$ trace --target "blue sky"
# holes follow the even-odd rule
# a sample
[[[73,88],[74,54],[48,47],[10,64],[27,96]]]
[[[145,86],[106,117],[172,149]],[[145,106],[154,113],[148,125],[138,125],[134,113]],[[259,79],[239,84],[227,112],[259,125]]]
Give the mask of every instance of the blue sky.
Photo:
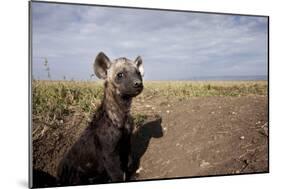
[[[32,2],[32,27],[33,75],[34,79],[47,79],[47,73],[44,67],[44,57],[48,59],[52,79],[61,80],[64,76],[68,79],[83,80],[88,80],[93,72],[92,67],[95,56],[102,50],[109,58],[113,59],[124,56],[130,59],[135,59],[139,54],[143,60],[146,80],[175,80],[205,77],[267,75],[267,18],[245,16],[164,11],[118,8],[44,3]]]

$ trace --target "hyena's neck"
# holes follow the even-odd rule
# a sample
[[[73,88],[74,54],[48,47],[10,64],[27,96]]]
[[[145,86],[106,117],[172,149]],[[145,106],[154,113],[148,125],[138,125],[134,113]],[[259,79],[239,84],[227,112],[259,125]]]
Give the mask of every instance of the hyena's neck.
[[[113,124],[120,128],[123,127],[128,118],[130,111],[131,106],[132,98],[128,99],[124,99],[119,95],[116,93],[116,89],[112,86],[105,82],[104,97],[102,104],[104,110]]]

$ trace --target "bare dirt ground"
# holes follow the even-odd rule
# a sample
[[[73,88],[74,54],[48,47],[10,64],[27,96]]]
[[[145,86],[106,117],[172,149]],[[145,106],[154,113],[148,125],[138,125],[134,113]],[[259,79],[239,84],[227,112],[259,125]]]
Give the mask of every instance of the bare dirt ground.
[[[267,96],[257,95],[247,95],[249,96],[227,97],[195,97],[187,99],[181,99],[161,97],[152,97],[145,100],[139,99],[135,99],[132,112],[142,113],[148,115],[143,124],[137,126],[133,139],[133,152],[138,170],[135,180],[181,177],[188,177],[210,175],[235,174],[243,173],[268,172],[268,101]],[[53,128],[34,121],[33,124],[33,164],[36,171],[35,179],[40,177],[37,171],[46,173],[52,176],[56,177],[56,168],[63,155],[72,145],[86,126],[87,119],[79,113],[75,113],[63,122],[63,127]]]
[[[147,102],[147,109],[152,109],[159,114],[162,119],[161,125],[163,132],[163,136],[156,138],[152,137],[150,141],[149,146],[141,159],[140,164],[142,168],[139,174],[139,179],[164,178],[177,177],[243,173],[264,172],[268,172],[268,111],[267,97],[259,96],[249,96],[245,97],[202,97],[186,100],[173,102],[169,101],[164,101],[160,99]],[[137,111],[147,111],[143,107]],[[141,107],[136,104],[136,108]]]

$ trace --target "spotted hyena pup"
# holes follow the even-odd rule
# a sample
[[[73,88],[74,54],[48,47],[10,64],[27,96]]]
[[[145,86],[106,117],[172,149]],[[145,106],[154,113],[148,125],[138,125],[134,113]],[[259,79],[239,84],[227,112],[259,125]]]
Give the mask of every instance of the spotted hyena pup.
[[[97,77],[101,79],[105,80],[104,87],[104,96],[101,104],[88,127],[84,131],[79,139],[66,154],[60,162],[57,175],[60,184],[64,185],[85,184],[112,182],[128,180],[132,173],[130,166],[131,158],[130,153],[131,143],[130,139],[133,128],[133,124],[130,115],[130,110],[132,98],[140,94],[143,89],[143,85],[142,78],[144,71],[141,57],[138,57],[133,61],[126,58],[119,58],[111,61],[104,53],[100,52],[97,56],[94,63],[94,70]]]

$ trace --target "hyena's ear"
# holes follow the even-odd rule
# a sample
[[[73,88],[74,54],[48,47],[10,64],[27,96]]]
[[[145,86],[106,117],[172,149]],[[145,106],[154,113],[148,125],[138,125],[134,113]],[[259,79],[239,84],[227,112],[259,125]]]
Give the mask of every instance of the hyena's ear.
[[[139,55],[135,60],[135,63],[139,70],[142,76],[144,76],[144,69],[142,61],[142,59]]]
[[[110,59],[102,52],[100,52],[97,56],[94,63],[94,71],[96,76],[101,79],[106,79],[107,77],[107,71],[109,68],[111,64]]]

